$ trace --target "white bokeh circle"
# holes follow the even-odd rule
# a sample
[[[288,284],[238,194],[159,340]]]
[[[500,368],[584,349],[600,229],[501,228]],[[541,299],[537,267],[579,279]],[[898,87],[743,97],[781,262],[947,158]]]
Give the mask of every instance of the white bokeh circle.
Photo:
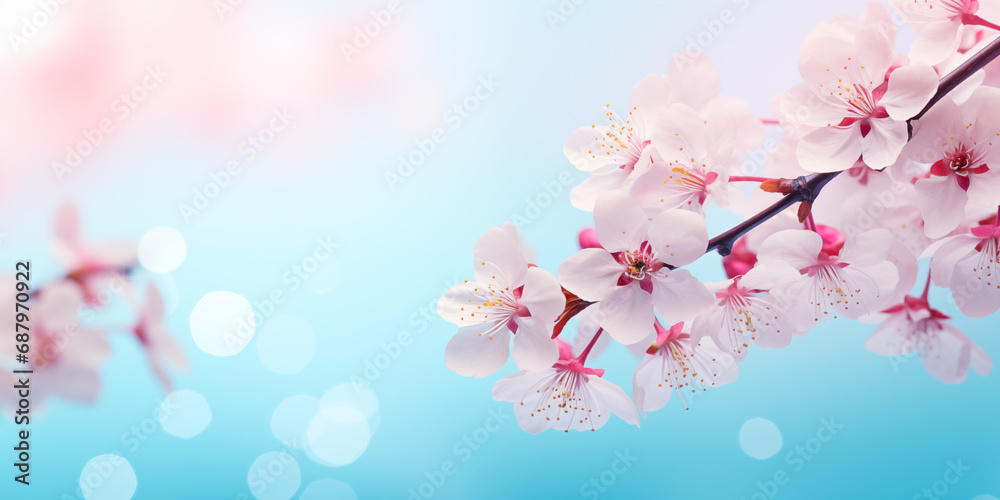
[[[85,500],[128,500],[132,498],[137,488],[137,479],[134,471],[128,461],[121,456],[110,454],[95,456],[84,465],[79,482]]]
[[[302,449],[307,443],[307,430],[314,416],[320,411],[321,405],[317,398],[307,395],[296,395],[285,399],[278,404],[272,415],[270,424],[272,432],[279,441],[288,446]]]
[[[358,500],[357,494],[349,484],[337,480],[325,478],[314,481],[304,490],[299,500]]]
[[[148,270],[157,273],[167,273],[171,272],[181,265],[186,258],[187,250],[184,237],[175,229],[169,227],[162,226],[149,229],[140,239],[137,247],[139,263]]]
[[[343,402],[324,406],[313,418],[307,430],[308,455],[322,465],[333,466],[343,466],[355,462],[367,448],[371,435],[364,412],[354,403]]]
[[[181,389],[172,392],[165,397],[158,411],[158,417],[164,430],[168,433],[181,438],[191,438],[201,433],[210,423],[212,416],[208,402],[203,395],[195,391],[186,389]]]
[[[232,356],[243,350],[252,338],[256,329],[256,322],[251,304],[243,296],[227,291],[215,291],[207,294],[200,299],[191,312],[189,324],[195,343],[202,350],[215,356]]]
[[[344,383],[333,387],[324,393],[320,400],[323,407],[336,408],[339,404],[347,403],[355,405],[365,416],[368,427],[370,433],[374,433],[378,427],[380,422],[379,402],[374,392],[368,387],[362,384]]]
[[[768,459],[782,449],[783,441],[780,431],[774,422],[763,418],[751,418],[742,425],[738,435],[741,448],[747,455],[760,460]]]
[[[301,472],[298,464],[294,457],[284,452],[269,452],[261,455],[253,462],[248,473],[248,484],[254,497],[260,500],[289,500],[301,486]]]

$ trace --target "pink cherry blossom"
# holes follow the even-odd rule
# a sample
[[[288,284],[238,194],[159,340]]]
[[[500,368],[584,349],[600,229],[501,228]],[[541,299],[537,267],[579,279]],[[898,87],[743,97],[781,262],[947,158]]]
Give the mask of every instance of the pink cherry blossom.
[[[933,68],[925,64],[914,64],[896,68],[890,73],[894,52],[888,36],[879,25],[867,25],[850,41],[821,34],[808,39],[800,53],[799,70],[804,82],[792,88],[785,99],[785,106],[792,110],[788,115],[800,124],[816,128],[804,135],[797,146],[797,157],[803,169],[815,172],[833,172],[848,169],[860,158],[871,168],[880,169],[894,164],[907,140],[907,120],[919,112],[937,89],[938,77]],[[806,113],[796,113],[795,109],[807,109]]]
[[[918,195],[906,173],[920,170],[914,164],[904,162],[879,172],[863,166],[850,169],[829,183],[813,207],[812,212],[816,220],[823,223],[817,225],[817,232],[832,231],[843,244],[844,238],[834,227],[839,228],[852,237],[870,229],[882,228],[892,232],[893,240],[886,260],[896,266],[899,278],[891,297],[886,297],[886,303],[899,303],[915,284],[919,271],[917,256],[932,242],[924,233],[924,224],[917,205]],[[866,322],[879,321],[878,313],[857,318]],[[856,177],[852,174],[859,170],[864,173]]]
[[[1000,281],[997,276],[1000,253],[1000,225],[995,222],[974,227],[965,233],[941,239],[927,248],[921,257],[932,256],[931,269],[934,285],[950,289],[957,305],[964,314],[971,317],[983,317],[993,313],[1000,309]]]
[[[110,242],[97,245],[87,245],[80,234],[79,218],[75,206],[67,204],[61,207],[56,217],[55,228],[56,237],[55,254],[62,264],[68,268],[67,279],[77,283],[83,291],[85,301],[91,305],[99,301],[99,289],[113,273],[124,272],[137,264],[137,251],[135,245],[123,242]]]
[[[957,328],[948,323],[948,316],[929,306],[925,297],[906,296],[904,302],[885,310],[889,316],[874,330],[865,345],[869,351],[886,356],[905,356],[915,352],[920,355],[928,372],[943,382],[953,384],[963,382],[970,367],[984,377],[992,370],[992,362],[988,355]]]
[[[476,244],[477,267],[492,265],[472,283],[454,288],[440,303],[440,314],[463,327],[448,346],[447,365],[461,374],[483,376],[499,369],[508,359],[511,330],[520,371],[494,384],[495,399],[514,402],[519,426],[533,434],[549,428],[587,430],[602,427],[614,412],[630,423],[680,397],[734,381],[752,343],[762,348],[782,348],[820,322],[841,318],[876,324],[867,349],[885,355],[919,354],[931,375],[951,384],[964,380],[970,367],[984,376],[993,368],[989,356],[927,304],[927,289],[919,299],[908,295],[922,271],[917,256],[930,257],[933,282],[950,289],[959,308],[968,316],[981,317],[1000,310],[1000,282],[995,274],[1000,252],[1000,189],[993,142],[1000,138],[1000,120],[989,113],[1000,108],[1000,90],[983,85],[1000,74],[999,28],[983,10],[1000,10],[1000,1],[917,0],[922,19],[909,15],[919,34],[912,57],[895,49],[898,23],[878,0],[871,0],[860,18],[840,16],[813,29],[800,53],[798,68],[803,82],[771,100],[773,119],[757,117],[740,99],[719,96],[719,77],[707,58],[678,54],[664,75],[649,76],[634,87],[628,115],[607,111],[609,124],[578,129],[563,147],[570,163],[591,176],[571,191],[571,204],[593,214],[594,226],[576,234],[580,250],[560,263],[557,284],[547,280],[545,296],[563,298],[547,315],[526,304],[533,272],[515,243]],[[612,340],[639,354],[630,401],[620,388],[603,380],[604,370],[586,366],[587,356],[615,350]],[[728,281],[704,284],[683,267],[717,251]],[[713,203],[744,219],[709,240],[704,217],[716,217]],[[519,341],[527,327],[540,332],[524,343],[530,362],[518,360]],[[764,125],[780,125],[781,139],[764,141]],[[503,314],[481,308],[496,301],[505,308]]]
[[[523,370],[497,381],[493,388],[493,398],[499,401],[513,402],[515,416],[521,428],[529,433],[536,434],[548,429],[592,431],[605,426],[612,413],[630,424],[639,425],[639,416],[634,404],[620,387],[603,379],[604,370],[584,367],[587,350],[578,358],[574,358],[571,348],[564,342],[557,340],[559,344],[559,358],[550,369],[535,372]]]
[[[907,21],[918,34],[910,48],[909,55],[914,60],[935,64],[946,59],[959,48],[963,26],[967,24],[984,24],[984,20],[976,16],[980,6],[979,0],[891,0],[891,5],[902,13]]]
[[[994,141],[1000,142],[1000,118],[993,110],[1000,109],[1000,89],[980,87],[973,94],[971,98],[960,106],[948,99],[939,102],[920,121],[913,138],[905,151],[913,161],[931,165],[929,177],[919,179],[913,184],[918,193],[920,212],[924,220],[924,230],[929,238],[939,238],[955,230],[964,219],[966,204],[996,205],[1000,200],[1000,143],[994,148]]]
[[[569,138],[564,147],[564,154],[577,169],[592,173],[590,177],[571,191],[571,203],[577,208],[590,211],[598,197],[605,192],[618,189],[628,189],[636,179],[648,170],[653,161],[654,149],[650,147],[650,140],[655,128],[657,117],[669,105],[670,91],[670,82],[665,76],[650,76],[641,81],[633,88],[629,110],[626,115],[620,116],[611,111],[610,104],[606,106],[607,125],[592,125],[578,129]]]
[[[602,248],[586,248],[563,261],[558,271],[559,280],[566,289],[587,301],[598,301],[602,327],[616,340],[626,345],[636,343],[646,336],[654,318],[654,307],[666,318],[679,320],[691,318],[712,303],[712,294],[686,270],[670,268],[690,264],[704,253],[709,239],[703,220],[699,215],[683,210],[667,210],[651,221],[640,207],[623,191],[607,193],[599,199],[593,210],[597,235]]]
[[[54,396],[82,403],[93,403],[100,393],[99,367],[109,355],[110,349],[104,332],[81,324],[77,320],[77,315],[84,305],[80,289],[71,282],[61,281],[44,287],[31,306],[29,365],[17,364],[16,369],[33,369],[31,396],[39,403],[50,397]],[[0,346],[0,354],[7,360],[13,361],[15,357],[13,333],[11,339]],[[10,277],[10,283],[3,283],[5,290],[14,290],[13,281]],[[11,370],[3,370],[9,374]]]
[[[709,57],[703,53],[691,58],[688,54],[679,54],[673,58],[668,67],[667,76],[671,84],[670,104],[679,103],[694,109],[705,122],[716,124],[723,122],[734,125],[736,131],[733,146],[736,155],[747,153],[759,147],[765,137],[765,129],[763,123],[744,100],[733,96],[721,95],[721,87],[719,75]]]
[[[715,291],[716,301],[709,309],[696,318],[691,328],[691,337],[696,343],[706,336],[712,339],[714,344],[732,355],[739,361],[745,360],[750,340],[765,348],[780,348],[788,345],[795,330],[794,315],[790,313],[796,298],[772,295],[766,292],[779,285],[796,281],[800,276],[798,270],[784,263],[772,261],[754,268],[743,275],[718,284],[709,284],[709,289]]]
[[[147,292],[147,301],[144,308],[134,308],[138,319],[132,331],[146,352],[151,366],[160,383],[169,391],[171,387],[170,379],[164,366],[165,360],[177,368],[183,370],[187,370],[187,362],[180,347],[165,324],[163,300],[158,290],[153,284],[149,284]]]
[[[603,331],[600,326],[599,307],[588,307],[576,316],[577,325],[576,334],[568,343],[574,352],[582,352],[598,333]],[[646,337],[636,343],[624,346],[629,352],[637,358],[645,357],[647,347],[656,339],[656,333],[651,327]],[[601,355],[612,342],[609,335],[600,335],[589,353],[589,359],[595,359]]]
[[[514,361],[525,370],[546,370],[558,357],[558,349],[551,337],[553,325],[565,306],[565,297],[556,278],[540,268],[528,266],[517,231],[513,224],[508,223],[501,227],[489,229],[476,243],[474,253],[474,281],[467,281],[451,288],[438,302],[438,312],[441,317],[461,327],[449,343],[446,352],[446,361],[448,368],[464,376],[483,377],[492,374],[505,364],[509,355],[510,334],[514,334]]]
[[[810,32],[810,36],[820,35],[833,36],[840,38],[846,41],[851,41],[865,27],[873,25],[880,27],[893,43],[898,31],[898,27],[884,5],[880,0],[869,0],[860,18],[856,18],[850,15],[844,14],[837,16],[830,22],[822,22]]]
[[[801,330],[808,330],[812,324],[841,316],[853,319],[881,310],[886,300],[890,299],[898,281],[898,272],[895,266],[887,260],[892,241],[892,233],[882,228],[866,231],[846,240],[841,246],[829,241],[825,246],[823,237],[815,232],[806,230],[783,230],[769,237],[762,245],[758,254],[759,266],[784,263],[800,271],[802,275],[798,280],[775,287],[771,293],[804,301],[794,325]]]
[[[716,120],[706,124],[692,108],[682,104],[674,104],[662,116],[652,141],[662,159],[653,163],[651,170],[636,181],[633,192],[636,201],[651,215],[656,215],[664,210],[680,208],[703,213],[708,200],[713,199],[719,206],[726,206],[728,198],[728,180],[731,170],[737,163],[733,151],[736,134],[735,124],[730,121]]]
[[[647,356],[639,363],[633,378],[633,396],[635,403],[643,412],[654,411],[664,407],[669,401],[672,392],[676,391],[685,407],[689,407],[684,399],[685,393],[689,394],[730,383],[735,381],[738,375],[738,364],[734,358],[716,346],[711,338],[704,338],[696,347],[690,334],[683,332],[684,322],[677,323],[669,329],[664,328],[658,321],[653,323],[657,336],[655,342],[646,350]]]
[[[667,75],[650,75],[638,83],[632,91],[628,113],[624,115],[615,114],[607,104],[605,113],[609,121],[608,125],[592,125],[575,130],[564,146],[564,154],[576,168],[591,173],[590,177],[571,191],[572,205],[583,210],[591,211],[596,200],[601,194],[614,190],[628,190],[640,176],[647,172],[654,161],[659,161],[659,149],[652,144],[653,137],[660,133],[662,113],[674,104],[686,105],[696,113],[701,123],[707,123],[714,127],[729,127],[734,129],[727,148],[736,155],[746,153],[758,147],[765,135],[763,124],[744,101],[735,97],[719,95],[719,76],[708,58],[703,55],[693,58],[680,54],[669,64]]]

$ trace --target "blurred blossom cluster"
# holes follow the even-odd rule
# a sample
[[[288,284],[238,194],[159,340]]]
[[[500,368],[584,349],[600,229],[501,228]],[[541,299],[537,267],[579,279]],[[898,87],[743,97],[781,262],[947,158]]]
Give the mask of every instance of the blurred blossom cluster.
[[[125,242],[89,242],[82,233],[76,208],[66,204],[59,210],[55,224],[54,252],[66,270],[60,279],[47,283],[30,282],[31,304],[27,321],[29,340],[28,363],[17,363],[16,343],[6,342],[0,347],[0,356],[6,369],[1,372],[5,383],[15,384],[13,370],[31,370],[35,388],[32,393],[36,404],[42,404],[47,398],[55,396],[81,403],[92,403],[100,394],[100,368],[110,355],[109,335],[123,334],[131,337],[142,346],[152,371],[167,391],[171,388],[169,370],[187,370],[186,358],[164,322],[166,309],[161,291],[149,280],[136,280],[135,276],[141,273],[136,245]],[[112,324],[110,310],[117,303],[127,304],[132,320],[125,324]],[[14,276],[5,274],[0,277],[3,297],[12,305],[17,292]],[[7,391],[2,397],[3,406],[17,405],[17,393]],[[7,324],[15,324],[15,309],[11,307],[3,313]]]
[[[157,122],[181,139],[224,144],[280,107],[354,113],[358,95],[377,92],[388,106],[400,110],[393,125],[408,131],[424,126],[421,106],[427,106],[429,83],[419,80],[403,81],[387,77],[414,46],[390,42],[407,34],[404,27],[385,30],[363,6],[328,5],[318,17],[313,7],[243,2],[155,2],[46,0],[38,2],[5,2],[0,26],[7,35],[0,45],[1,82],[5,90],[0,99],[4,112],[0,121],[0,173],[7,183],[25,176],[24,170],[46,170],[55,181],[64,182],[82,168],[92,171],[100,168],[96,152],[128,135],[124,131]],[[356,47],[357,32],[364,33],[368,22],[380,27],[378,41]],[[299,127],[300,141],[320,142],[324,127]],[[344,58],[344,44],[354,45],[351,58]],[[397,4],[390,18],[407,12]],[[319,124],[322,115],[312,117]]]

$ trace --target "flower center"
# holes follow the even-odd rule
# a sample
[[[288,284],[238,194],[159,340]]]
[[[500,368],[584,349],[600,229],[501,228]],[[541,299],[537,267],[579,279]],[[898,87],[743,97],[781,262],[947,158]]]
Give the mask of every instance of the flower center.
[[[606,105],[606,115],[609,121],[609,126],[602,136],[594,137],[598,147],[596,151],[589,151],[594,158],[602,156],[619,164],[619,168],[631,173],[650,141],[643,141],[634,126],[633,117],[634,107],[629,111],[628,116],[624,121],[610,110],[610,105]]]
[[[665,268],[664,264],[655,260],[648,242],[643,242],[638,250],[632,250],[614,253],[613,255],[617,262],[624,267],[618,281],[617,286],[627,286],[636,281],[645,292],[652,293],[653,286],[652,277]]]
[[[971,162],[969,156],[964,147],[960,150],[955,152],[948,158],[949,162],[949,166],[956,175],[963,176],[968,176],[970,172],[969,172],[968,168]]]
[[[625,253],[626,274],[633,279],[638,280],[644,279],[647,267],[646,256],[637,251]]]
[[[718,179],[718,173],[706,171],[703,164],[701,167],[695,166],[691,168],[687,169],[680,167],[674,167],[671,171],[681,175],[673,181],[680,186],[692,191],[702,192],[707,190],[707,186]]]

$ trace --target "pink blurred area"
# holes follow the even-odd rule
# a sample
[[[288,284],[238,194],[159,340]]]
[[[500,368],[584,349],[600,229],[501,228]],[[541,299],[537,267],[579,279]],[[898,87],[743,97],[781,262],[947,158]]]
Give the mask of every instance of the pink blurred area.
[[[7,38],[0,43],[0,192],[7,193],[23,168],[50,168],[91,131],[110,122],[113,132],[106,134],[100,148],[113,148],[123,129],[149,123],[168,124],[212,146],[213,141],[231,147],[229,139],[282,106],[298,111],[325,110],[325,114],[307,114],[288,141],[329,146],[331,141],[350,141],[349,137],[320,137],[330,126],[310,126],[310,120],[337,121],[337,113],[354,114],[361,103],[376,102],[381,108],[401,110],[389,123],[403,133],[425,124],[420,107],[406,103],[427,103],[435,82],[398,78],[397,68],[421,49],[403,27],[387,30],[358,57],[345,58],[343,43],[353,40],[357,28],[372,20],[371,9],[313,3],[305,5],[251,3],[232,0],[195,2],[104,0],[59,3],[53,0],[4,2],[0,25]],[[137,91],[147,97],[141,102],[126,103],[121,97],[146,83],[154,88]]]

